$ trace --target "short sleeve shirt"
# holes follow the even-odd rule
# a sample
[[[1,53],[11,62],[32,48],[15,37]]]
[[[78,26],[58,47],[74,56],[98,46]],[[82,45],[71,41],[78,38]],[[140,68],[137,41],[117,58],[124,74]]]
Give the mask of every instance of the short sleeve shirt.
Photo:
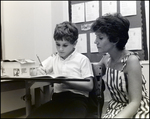
[[[45,60],[42,63],[48,73],[53,75],[55,77],[59,76],[63,76],[71,78],[82,78],[82,79],[93,76],[93,73],[91,64],[88,58],[82,54],[75,51],[65,59],[61,58],[58,54],[54,55],[53,55],[49,57]],[[54,92],[59,93],[57,92],[69,91],[73,91],[71,92],[82,94],[87,96],[88,94],[88,92],[78,91],[74,89],[69,89],[66,85],[62,83],[60,84],[56,83],[55,85],[54,83]]]

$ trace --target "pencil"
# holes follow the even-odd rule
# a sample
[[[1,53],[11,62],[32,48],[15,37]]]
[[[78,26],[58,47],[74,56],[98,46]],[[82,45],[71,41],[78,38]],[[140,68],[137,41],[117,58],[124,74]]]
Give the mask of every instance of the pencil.
[[[41,66],[43,67],[42,63],[38,55],[36,54],[38,60]]]
[[[38,60],[40,64],[40,66],[44,67],[43,66],[42,63],[38,55],[36,54]],[[46,73],[47,76],[47,74],[46,70],[42,70]]]

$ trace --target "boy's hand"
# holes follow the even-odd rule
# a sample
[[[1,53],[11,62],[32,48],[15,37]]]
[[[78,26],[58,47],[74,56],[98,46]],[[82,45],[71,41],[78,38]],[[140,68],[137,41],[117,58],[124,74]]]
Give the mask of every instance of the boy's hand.
[[[37,68],[37,75],[46,75],[47,73],[45,69],[41,66]]]

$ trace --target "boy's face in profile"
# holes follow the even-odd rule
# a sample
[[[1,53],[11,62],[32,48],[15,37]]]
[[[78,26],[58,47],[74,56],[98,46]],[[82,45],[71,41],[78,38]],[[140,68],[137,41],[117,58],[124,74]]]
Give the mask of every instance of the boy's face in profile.
[[[65,40],[56,40],[56,46],[59,56],[63,58],[64,59],[68,57],[74,50],[74,48],[76,44],[77,43],[72,44],[69,42]]]

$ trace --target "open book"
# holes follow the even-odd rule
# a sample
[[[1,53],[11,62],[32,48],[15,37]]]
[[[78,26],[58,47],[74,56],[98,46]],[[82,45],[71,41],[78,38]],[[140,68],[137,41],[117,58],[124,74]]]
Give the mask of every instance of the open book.
[[[73,77],[57,76],[56,77],[52,75],[38,75],[36,76],[30,76],[32,77],[28,80],[32,80],[35,81],[33,80],[42,81],[49,81],[53,83],[60,83],[64,81],[90,81],[90,79],[79,78]]]
[[[46,81],[50,79],[53,83],[53,81],[56,82],[62,82],[62,78],[64,82],[65,81],[90,81],[90,79],[79,78],[73,77],[60,76],[48,75],[39,75],[35,76],[31,76],[30,80],[34,79],[32,80],[36,79],[37,81],[38,79],[42,81],[43,80],[44,81],[45,80]]]
[[[9,80],[14,81],[28,81],[26,80],[31,81],[38,81],[42,82],[46,81],[47,82],[48,81],[56,83],[58,82],[59,83],[65,81],[91,81],[89,79],[77,78],[70,77],[60,76],[55,77],[51,75],[36,75],[38,76],[33,76],[21,77],[17,76],[19,77],[14,77],[4,76],[6,77],[2,76],[1,77],[1,83],[3,79],[4,80],[8,80],[11,81]]]
[[[62,76],[58,76],[56,77],[52,75],[38,75],[36,76],[31,76],[31,78],[67,78],[69,77]]]

